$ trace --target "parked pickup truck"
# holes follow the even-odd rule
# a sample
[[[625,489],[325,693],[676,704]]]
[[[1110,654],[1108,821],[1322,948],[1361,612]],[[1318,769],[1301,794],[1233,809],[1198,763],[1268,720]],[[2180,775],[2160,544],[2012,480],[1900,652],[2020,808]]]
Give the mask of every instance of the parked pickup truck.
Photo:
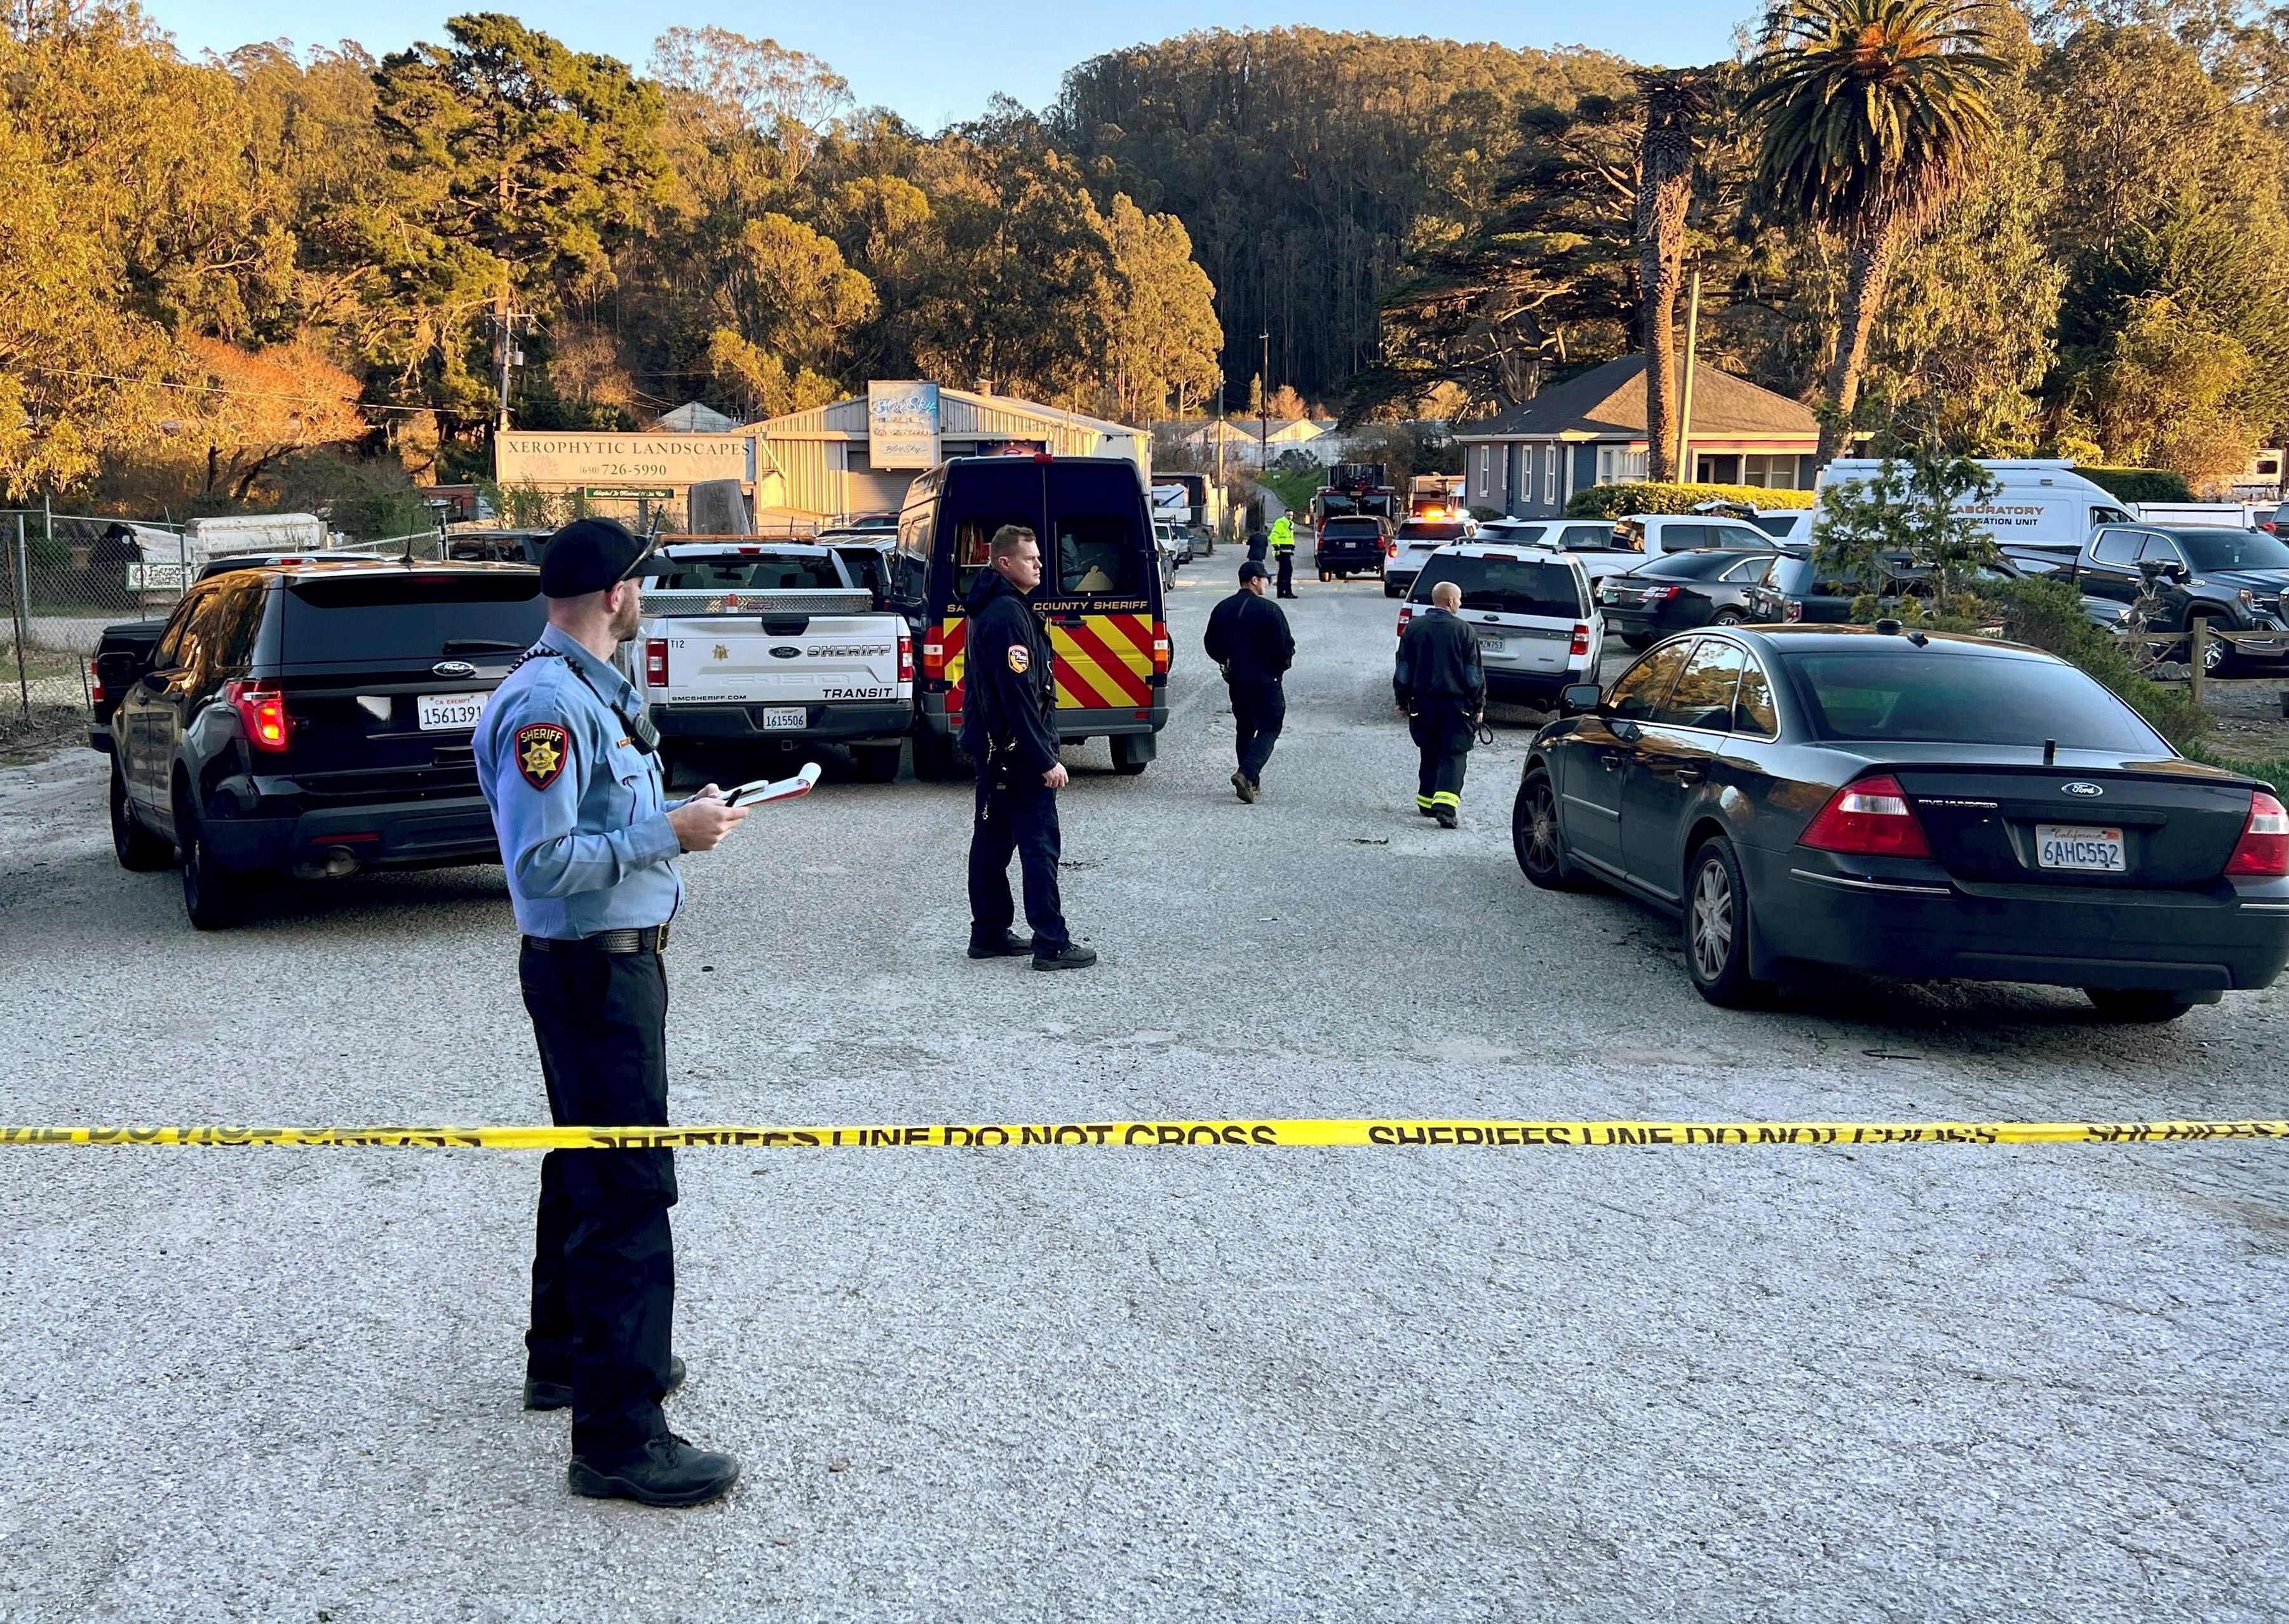
[[[663,548],[656,577],[645,584],[640,634],[623,657],[661,735],[664,769],[697,746],[796,747],[827,743],[849,749],[863,777],[877,783],[894,779],[913,715],[913,642],[906,619],[889,611],[838,549],[833,546],[710,542]]]
[[[2207,621],[2213,630],[2261,633],[2289,631],[2282,598],[2289,587],[2289,543],[2260,530],[2173,525],[2117,524],[2096,529],[2069,575],[2084,595],[2129,606],[2144,595],[2150,573],[2161,607],[2150,622],[2157,632],[2187,632],[2194,621]],[[2204,657],[2207,674],[2218,674],[2237,667],[2277,671],[2289,654],[2289,636],[2250,638],[2230,645],[2221,640],[2209,640]]]

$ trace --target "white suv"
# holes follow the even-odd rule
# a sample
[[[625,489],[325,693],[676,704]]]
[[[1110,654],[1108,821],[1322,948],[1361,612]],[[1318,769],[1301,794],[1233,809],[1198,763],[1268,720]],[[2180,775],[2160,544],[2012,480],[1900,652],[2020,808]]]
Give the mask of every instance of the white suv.
[[[1479,530],[1476,521],[1466,516],[1449,520],[1409,519],[1400,525],[1392,539],[1384,573],[1385,597],[1401,597],[1432,555],[1450,544],[1472,539]]]
[[[1489,697],[1548,709],[1566,685],[1596,681],[1604,630],[1593,605],[1590,578],[1580,558],[1538,549],[1480,540],[1446,544],[1425,561],[1399,615],[1398,632],[1402,635],[1412,617],[1430,605],[1432,590],[1441,582],[1453,582],[1463,593],[1459,617],[1477,633]]]

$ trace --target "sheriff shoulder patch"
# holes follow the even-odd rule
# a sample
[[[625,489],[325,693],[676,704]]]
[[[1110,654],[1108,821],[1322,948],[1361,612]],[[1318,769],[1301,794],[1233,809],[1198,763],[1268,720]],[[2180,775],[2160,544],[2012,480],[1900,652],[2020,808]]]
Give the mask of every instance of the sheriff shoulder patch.
[[[1008,648],[1007,656],[1009,667],[1014,673],[1022,674],[1028,671],[1030,665],[1030,651],[1024,644],[1012,644]]]
[[[569,733],[563,726],[553,722],[529,724],[518,729],[514,738],[516,768],[528,783],[538,791],[546,791],[563,772],[569,751]]]

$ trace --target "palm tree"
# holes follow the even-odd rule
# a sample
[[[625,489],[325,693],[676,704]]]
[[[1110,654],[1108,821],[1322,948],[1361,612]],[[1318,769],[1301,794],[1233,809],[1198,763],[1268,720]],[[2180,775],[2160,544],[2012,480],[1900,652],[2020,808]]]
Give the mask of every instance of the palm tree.
[[[1998,123],[1985,90],[2006,66],[1990,51],[1990,0],[1789,0],[1768,12],[1745,108],[1760,123],[1759,189],[1775,212],[1839,236],[1846,252],[1846,283],[1828,375],[1818,456],[1824,464],[1840,449],[1854,408],[1870,330],[1896,255],[1963,191],[1993,142]]]
[[[1641,299],[1640,323],[1647,361],[1647,478],[1656,482],[1688,477],[1672,466],[1677,446],[1675,314],[1684,255],[1686,224],[1694,186],[1694,163],[1712,106],[1712,78],[1706,70],[1639,70],[1632,76],[1641,97],[1645,115],[1639,143],[1638,184],[1633,222]]]

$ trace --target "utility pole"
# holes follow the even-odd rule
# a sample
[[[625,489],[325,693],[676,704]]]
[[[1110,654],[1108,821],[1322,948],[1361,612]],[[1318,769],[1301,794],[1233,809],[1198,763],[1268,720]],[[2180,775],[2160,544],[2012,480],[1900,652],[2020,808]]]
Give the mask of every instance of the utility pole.
[[[1269,385],[1268,355],[1268,330],[1259,334],[1262,348],[1262,360],[1259,376],[1259,474],[1268,470],[1268,404]]]
[[[1679,484],[1695,483],[1690,460],[1692,412],[1694,404],[1698,310],[1702,273],[1695,267],[1690,278],[1685,353],[1677,434],[1675,478]]]

